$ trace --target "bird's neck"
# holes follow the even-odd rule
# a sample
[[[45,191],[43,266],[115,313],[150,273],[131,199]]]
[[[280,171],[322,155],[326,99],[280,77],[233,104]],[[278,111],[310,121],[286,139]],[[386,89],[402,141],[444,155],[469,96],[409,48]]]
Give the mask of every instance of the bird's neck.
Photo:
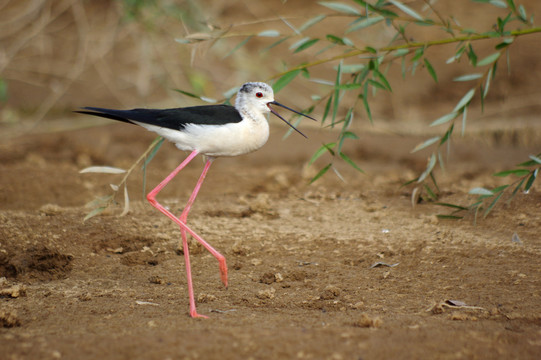
[[[265,114],[262,113],[253,109],[246,107],[241,108],[239,111],[244,119],[254,122],[254,123],[267,122],[265,115]]]

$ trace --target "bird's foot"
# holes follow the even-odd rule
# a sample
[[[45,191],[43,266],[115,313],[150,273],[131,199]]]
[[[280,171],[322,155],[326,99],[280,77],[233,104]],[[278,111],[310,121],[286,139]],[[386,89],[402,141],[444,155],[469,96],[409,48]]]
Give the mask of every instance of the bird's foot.
[[[220,273],[221,280],[226,288],[228,287],[228,271],[226,262],[225,258],[224,258],[219,261]]]
[[[194,309],[195,310],[190,310],[190,316],[193,318],[201,318],[206,319],[210,318],[208,316],[197,313],[198,312]]]

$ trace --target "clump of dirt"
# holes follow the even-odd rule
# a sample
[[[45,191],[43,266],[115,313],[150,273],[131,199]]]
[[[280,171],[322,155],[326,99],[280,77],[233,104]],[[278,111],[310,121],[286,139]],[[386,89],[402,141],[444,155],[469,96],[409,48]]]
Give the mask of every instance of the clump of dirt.
[[[18,326],[22,326],[19,318],[18,317],[16,312],[8,310],[0,310],[0,327],[6,328],[10,328]]]
[[[94,249],[97,252],[106,252],[119,254],[123,254],[140,251],[150,248],[154,244],[154,239],[149,237],[137,236],[129,236],[113,234],[109,236],[103,236],[99,241],[95,242]]]
[[[72,264],[73,256],[57,252],[46,247],[36,247],[15,252],[12,251],[0,254],[0,275],[9,278],[15,278],[19,280],[29,280],[48,281],[62,279],[67,277],[72,269]]]

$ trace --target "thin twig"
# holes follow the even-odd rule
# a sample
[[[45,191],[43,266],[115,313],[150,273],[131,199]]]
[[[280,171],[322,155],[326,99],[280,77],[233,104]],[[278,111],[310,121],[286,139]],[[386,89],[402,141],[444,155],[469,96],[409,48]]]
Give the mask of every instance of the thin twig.
[[[380,52],[390,52],[402,49],[409,49],[439,45],[442,45],[461,42],[467,42],[490,39],[495,37],[489,34],[480,34],[476,35],[466,36],[446,39],[441,39],[423,42],[411,42],[406,44],[383,47],[377,50]],[[309,68],[326,63],[361,55],[371,53],[371,51],[366,49],[359,50],[356,50],[343,54],[303,64],[290,68],[286,71],[271,76],[268,80],[275,79],[293,71]],[[510,31],[508,36],[514,37],[541,32],[541,27],[534,27],[534,28]]]

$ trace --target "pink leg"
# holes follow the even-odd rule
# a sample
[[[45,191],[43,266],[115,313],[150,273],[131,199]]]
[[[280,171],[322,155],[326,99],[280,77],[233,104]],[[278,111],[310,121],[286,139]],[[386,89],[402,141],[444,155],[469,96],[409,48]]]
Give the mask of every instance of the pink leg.
[[[199,153],[194,150],[178,167],[147,195],[147,199],[151,205],[170,218],[180,226],[183,244],[187,276],[190,305],[190,315],[193,317],[207,317],[197,313],[195,303],[188,247],[186,233],[187,232],[206,248],[219,262],[221,278],[223,283],[227,288],[227,267],[225,257],[217,251],[186,225],[187,217],[203,181],[209,169],[213,159],[208,160],[203,171],[187,204],[179,219],[154,199],[158,193]]]

